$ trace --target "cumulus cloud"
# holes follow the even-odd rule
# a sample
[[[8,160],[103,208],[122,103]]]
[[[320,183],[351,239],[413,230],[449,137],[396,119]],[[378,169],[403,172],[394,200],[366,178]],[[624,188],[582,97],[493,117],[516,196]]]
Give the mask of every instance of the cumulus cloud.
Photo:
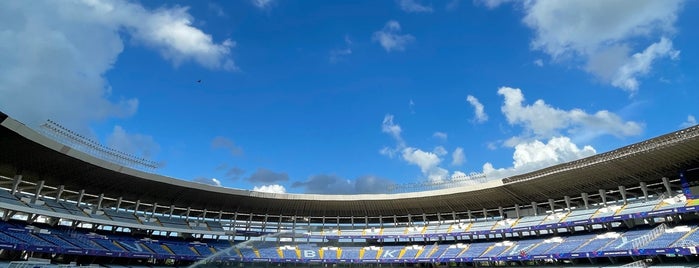
[[[101,22],[106,23],[111,27],[124,28],[137,40],[157,49],[165,58],[171,60],[176,66],[186,61],[193,61],[207,68],[218,69],[235,70],[236,66],[230,56],[230,49],[236,45],[230,38],[218,43],[214,42],[212,36],[193,26],[194,19],[188,12],[188,7],[161,8],[156,10],[149,10],[138,4],[117,0],[94,0],[85,2],[91,15],[101,17]]]
[[[557,164],[575,160],[596,154],[596,150],[590,146],[585,146],[581,149],[576,145],[567,137],[554,137],[544,143],[538,140],[533,141],[516,145],[513,155],[513,165],[508,168],[494,168],[492,164],[488,162],[483,165],[483,173],[490,179],[497,179],[524,173],[532,171]]]
[[[692,126],[697,125],[697,121],[695,117],[692,115],[688,115],[687,118],[687,120],[680,125],[683,128],[691,127]]]
[[[463,164],[466,160],[463,148],[459,147],[457,147],[452,153],[452,163],[450,163],[454,166],[459,166]]]
[[[112,133],[110,133],[106,140],[106,145],[109,147],[130,155],[141,157],[148,159],[156,155],[160,148],[160,146],[154,140],[152,136],[135,133],[128,133],[123,127],[116,125],[113,129]]]
[[[522,3],[525,11],[524,24],[535,31],[535,38],[531,41],[532,48],[548,54],[555,60],[573,59],[573,62],[585,62],[584,69],[614,86],[633,93],[638,89],[638,78],[650,71],[653,62],[661,58],[676,59],[679,52],[672,48],[672,42],[667,38],[674,33],[674,25],[683,2],[682,0],[657,1],[649,0],[630,1],[606,0],[581,0],[579,1],[527,1]],[[645,46],[644,52],[632,53],[632,45],[643,44],[643,40],[657,40],[661,41]],[[485,1],[486,7],[495,7],[507,1]]]
[[[523,95],[520,89],[503,87],[497,93],[505,98],[501,110],[510,124],[523,126],[523,134],[509,138],[504,144],[514,149],[512,166],[496,168],[489,162],[484,163],[482,172],[472,172],[468,174],[462,171],[453,171],[450,176],[449,171],[441,166],[447,153],[445,148],[438,146],[430,152],[407,145],[401,136],[402,130],[399,124],[395,123],[392,114],[383,118],[382,131],[392,136],[398,145],[390,150],[407,163],[418,167],[426,179],[425,184],[437,187],[446,187],[502,178],[533,171],[553,165],[575,160],[596,154],[596,150],[591,145],[577,146],[566,134],[574,135],[584,141],[602,135],[610,135],[621,137],[636,135],[642,131],[642,127],[639,123],[623,120],[615,114],[604,110],[589,114],[579,109],[564,110],[553,107],[542,100],[538,100],[531,104],[525,104]],[[456,147],[451,154],[451,166],[459,166],[467,162],[463,147]],[[491,150],[498,148],[493,142],[487,145]]]
[[[394,116],[390,114],[386,114],[384,118],[382,124],[382,132],[389,134],[395,139],[398,141],[402,142],[402,139],[401,134],[402,130],[401,127],[393,122]]]
[[[394,183],[389,180],[373,176],[364,176],[354,179],[347,179],[334,175],[321,174],[312,176],[305,181],[293,183],[292,188],[302,188],[304,193],[315,194],[360,194],[383,193],[387,193]]]
[[[402,149],[405,147],[405,143],[402,138],[401,134],[402,130],[400,126],[394,123],[393,120],[394,116],[390,114],[386,114],[384,118],[382,124],[382,132],[390,135],[396,142],[396,147],[389,147],[387,146],[381,149],[380,152],[381,154],[386,155],[392,158]]]
[[[433,12],[433,10],[431,6],[427,6],[422,4],[417,0],[398,0],[398,4],[401,9],[405,12],[410,13],[429,13]]]
[[[669,57],[674,60],[678,58],[680,52],[672,48],[672,42],[666,38],[662,38],[659,42],[653,44],[648,47],[642,52],[637,53],[630,57],[617,71],[612,78],[612,85],[630,91],[634,92],[638,90],[639,84],[637,77],[646,74],[650,71],[652,63],[658,58]]]
[[[243,154],[243,149],[238,146],[231,140],[225,137],[221,136],[216,136],[212,141],[210,146],[214,149],[223,149],[228,151],[234,156],[239,156]]]
[[[111,69],[124,49],[124,39],[128,38],[134,44],[147,46],[157,51],[174,64],[191,61],[212,69],[236,69],[229,53],[235,42],[229,40],[215,42],[211,36],[192,26],[194,21],[185,7],[164,7],[152,10],[135,3],[117,0],[92,0],[88,1],[43,1],[39,4],[23,1],[0,1],[0,71],[0,106],[7,113],[29,125],[36,125],[50,118],[70,128],[87,134],[88,123],[111,118],[124,118],[135,114],[139,105],[138,99],[121,96],[111,88],[105,76],[106,72]]]
[[[448,177],[448,171],[438,166],[442,160],[440,156],[446,155],[448,152],[444,147],[440,146],[435,147],[432,153],[416,148],[407,146],[401,135],[402,130],[400,126],[393,121],[394,116],[389,114],[384,117],[382,125],[382,132],[390,135],[396,142],[396,147],[385,147],[379,152],[382,154],[394,158],[397,154],[400,158],[408,163],[419,167],[424,176],[431,182],[436,182],[441,181]]]
[[[215,178],[211,178],[199,177],[191,181],[195,182],[220,187],[222,186],[221,181]]]
[[[474,107],[474,112],[475,116],[474,120],[479,123],[480,123],[484,122],[488,120],[488,115],[484,112],[484,108],[483,104],[481,104],[477,98],[471,95],[467,95],[467,102]]]
[[[289,181],[289,177],[287,173],[281,172],[275,172],[271,170],[264,168],[259,168],[250,176],[246,180],[252,183],[273,184]]]
[[[276,184],[273,184],[271,185],[255,186],[252,191],[262,192],[271,193],[286,193],[286,189],[284,186]]]
[[[537,59],[533,61],[534,64],[539,67],[543,67],[544,63],[542,59]]]
[[[408,163],[419,167],[421,171],[427,178],[431,182],[437,182],[441,181],[445,179],[448,171],[438,166],[442,160],[439,154],[431,152],[427,152],[420,149],[411,147],[403,148],[402,155],[402,159]],[[446,154],[445,149],[442,153]]]
[[[423,173],[426,173],[432,169],[438,166],[441,161],[440,157],[436,154],[431,152],[426,152],[422,150],[416,148],[408,147],[403,150],[402,155],[403,159],[409,163],[416,165],[420,168]]]
[[[593,114],[589,114],[580,109],[564,110],[552,107],[541,99],[537,100],[532,104],[524,104],[524,96],[519,88],[502,87],[498,90],[498,94],[504,97],[504,103],[501,109],[509,124],[522,126],[527,131],[531,133],[536,137],[542,137],[547,138],[559,134],[563,130],[567,130],[569,134],[573,134],[590,139],[600,135],[607,134],[619,137],[632,136],[640,134],[643,129],[642,124],[631,121],[624,121],[617,115],[606,110],[602,110],[598,111]]]
[[[387,52],[398,51],[404,51],[407,45],[415,40],[413,36],[409,34],[401,34],[401,27],[399,23],[394,20],[389,20],[384,26],[381,30],[375,32],[372,36],[372,40],[379,43]]]

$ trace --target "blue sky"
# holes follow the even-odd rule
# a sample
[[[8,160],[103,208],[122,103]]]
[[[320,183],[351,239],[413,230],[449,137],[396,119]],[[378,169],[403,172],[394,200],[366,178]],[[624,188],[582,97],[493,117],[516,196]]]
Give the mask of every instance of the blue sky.
[[[345,194],[386,192],[390,184],[425,183],[437,184],[459,180],[472,173],[484,174],[486,180],[500,178],[604,152],[695,124],[699,113],[697,32],[699,3],[691,1],[440,1],[418,0],[374,1],[280,1],[276,0],[143,2],[114,0],[69,1],[0,1],[0,110],[34,127],[50,119],[114,148],[163,163],[154,173],[227,187],[276,192]]]

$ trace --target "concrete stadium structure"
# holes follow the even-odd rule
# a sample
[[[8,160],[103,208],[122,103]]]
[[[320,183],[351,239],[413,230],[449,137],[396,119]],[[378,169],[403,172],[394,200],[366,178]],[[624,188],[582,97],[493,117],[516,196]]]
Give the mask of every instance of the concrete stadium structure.
[[[511,177],[437,190],[407,193],[359,195],[275,194],[219,187],[180,180],[134,169],[99,158],[48,137],[0,112],[0,207],[3,219],[0,226],[0,259],[19,260],[32,256],[66,263],[136,265],[184,265],[203,260],[207,263],[265,265],[272,263],[296,266],[354,266],[381,265],[414,266],[459,263],[473,265],[609,264],[613,265],[647,261],[697,261],[699,201],[693,197],[699,177],[699,127],[695,126],[594,156]]]

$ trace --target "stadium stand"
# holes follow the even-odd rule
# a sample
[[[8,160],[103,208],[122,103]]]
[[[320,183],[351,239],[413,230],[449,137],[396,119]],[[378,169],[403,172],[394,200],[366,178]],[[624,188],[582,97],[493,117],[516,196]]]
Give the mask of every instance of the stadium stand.
[[[196,184],[135,170],[96,158],[44,136],[5,115],[0,122],[0,253],[0,259],[14,267],[76,264],[115,267],[179,266],[200,262],[211,265],[223,264],[293,266],[306,265],[365,266],[378,265],[391,266],[448,265],[525,266],[543,265],[610,266],[697,262],[699,242],[699,200],[696,195],[699,182],[699,127],[692,127],[595,156],[520,175],[470,186],[410,193],[344,196],[285,194],[277,195]]]

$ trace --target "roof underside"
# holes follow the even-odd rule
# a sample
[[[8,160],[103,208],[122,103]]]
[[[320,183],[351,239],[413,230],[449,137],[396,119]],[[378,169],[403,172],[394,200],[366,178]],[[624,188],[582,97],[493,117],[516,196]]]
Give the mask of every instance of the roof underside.
[[[505,185],[496,187],[455,193],[435,195],[425,193],[416,197],[379,200],[352,198],[313,200],[312,195],[307,198],[282,198],[264,197],[210,190],[206,187],[189,187],[170,182],[175,180],[170,178],[164,181],[152,180],[96,165],[65,154],[65,149],[56,150],[37,143],[34,137],[29,138],[3,125],[0,129],[0,174],[11,177],[21,172],[23,180],[34,181],[44,180],[46,185],[56,186],[65,185],[66,189],[76,190],[84,189],[87,193],[100,194],[111,197],[122,197],[129,200],[213,211],[221,210],[231,212],[277,215],[291,215],[321,217],[377,216],[458,212],[528,204],[532,202],[544,202],[549,199],[560,199],[564,196],[579,196],[582,192],[595,193],[600,189],[615,189],[622,185],[630,187],[638,186],[640,182],[657,182],[661,177],[677,178],[678,171],[699,166],[699,127],[694,127],[662,136],[606,153],[526,174],[504,179]],[[0,123],[4,119],[0,112]]]

